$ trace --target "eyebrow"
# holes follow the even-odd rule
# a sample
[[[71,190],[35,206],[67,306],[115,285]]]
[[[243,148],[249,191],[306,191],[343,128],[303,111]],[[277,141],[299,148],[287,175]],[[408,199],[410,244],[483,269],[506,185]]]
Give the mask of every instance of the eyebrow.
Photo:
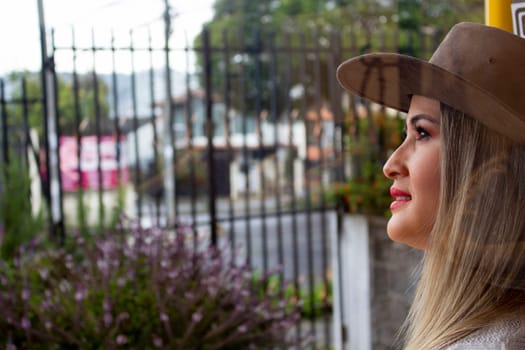
[[[425,114],[417,114],[410,119],[410,124],[414,127],[416,123],[421,120],[426,120],[434,124],[439,126],[440,124],[440,123],[435,117]]]

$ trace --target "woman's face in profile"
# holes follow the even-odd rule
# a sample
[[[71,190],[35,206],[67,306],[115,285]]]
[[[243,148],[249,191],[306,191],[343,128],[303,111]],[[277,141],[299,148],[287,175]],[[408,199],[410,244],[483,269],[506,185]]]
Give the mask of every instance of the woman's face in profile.
[[[429,235],[434,223],[439,202],[440,182],[440,124],[441,114],[439,101],[421,96],[413,95],[406,120],[406,137],[403,142],[390,157],[383,169],[385,176],[394,181],[390,192],[394,199],[390,207],[392,214],[387,226],[388,235],[392,240],[421,249],[427,249]]]

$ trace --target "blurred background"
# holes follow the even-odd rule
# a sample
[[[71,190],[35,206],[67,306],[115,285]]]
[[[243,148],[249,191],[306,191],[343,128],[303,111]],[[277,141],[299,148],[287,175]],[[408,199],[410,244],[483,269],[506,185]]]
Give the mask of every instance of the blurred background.
[[[0,4],[0,46],[3,50],[0,68],[0,145],[3,174],[0,183],[0,221],[4,243],[10,239],[22,241],[40,231],[61,242],[75,230],[91,234],[115,228],[121,214],[137,219],[144,227],[160,226],[171,230],[182,223],[191,227],[188,241],[226,242],[240,251],[236,258],[263,273],[277,269],[283,279],[292,282],[297,294],[306,295],[305,328],[312,332],[320,349],[332,345],[332,252],[329,234],[347,213],[385,218],[389,202],[388,183],[380,171],[385,160],[400,142],[404,115],[343,92],[335,80],[335,70],[343,60],[359,54],[376,51],[398,52],[427,59],[452,25],[461,21],[484,22],[484,0],[195,0],[191,1],[147,0],[23,0]]]

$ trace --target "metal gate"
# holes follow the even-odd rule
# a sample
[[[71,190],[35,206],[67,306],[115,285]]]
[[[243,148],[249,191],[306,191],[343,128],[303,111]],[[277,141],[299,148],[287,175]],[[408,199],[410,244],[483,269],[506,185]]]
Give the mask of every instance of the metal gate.
[[[191,225],[194,245],[205,239],[216,245],[228,244],[239,250],[238,258],[262,273],[274,271],[284,280],[292,283],[297,297],[305,300],[305,322],[297,332],[311,332],[319,348],[328,348],[332,345],[331,314],[331,255],[329,238],[339,215],[335,203],[329,195],[333,182],[344,182],[350,166],[345,149],[352,118],[369,118],[374,111],[367,103],[341,91],[335,79],[335,70],[341,60],[363,51],[350,33],[246,33],[238,32],[210,33],[205,29],[196,45],[172,45],[167,34],[159,46],[149,32],[146,40],[138,40],[139,33],[131,33],[124,41],[112,33],[104,35],[102,45],[93,34],[90,44],[77,45],[78,32],[67,36],[50,34],[50,51],[45,56],[42,74],[0,85],[3,162],[8,162],[15,124],[23,124],[23,148],[31,147],[33,160],[40,173],[41,194],[50,209],[50,229],[53,236],[63,239],[68,231],[83,225],[89,229],[107,227],[112,219],[111,211],[124,212],[146,225],[158,225],[170,229],[181,223]],[[33,95],[25,89],[30,79],[44,82],[41,94]],[[40,128],[29,123],[31,113],[44,115]],[[87,200],[94,218],[79,217]],[[377,32],[380,46],[385,50],[385,35]]]

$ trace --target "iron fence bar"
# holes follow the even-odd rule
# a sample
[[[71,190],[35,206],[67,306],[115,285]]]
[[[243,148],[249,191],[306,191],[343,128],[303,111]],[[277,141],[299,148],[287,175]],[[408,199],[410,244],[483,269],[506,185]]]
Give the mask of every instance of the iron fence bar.
[[[283,240],[283,233],[281,213],[282,208],[281,199],[279,164],[279,147],[278,143],[280,119],[279,115],[278,96],[277,72],[279,67],[277,65],[277,53],[275,49],[275,33],[271,32],[269,35],[270,67],[270,74],[269,78],[271,82],[270,111],[271,119],[274,124],[274,141],[273,146],[275,154],[274,155],[275,197],[275,211],[277,215],[277,228],[278,260],[279,268],[281,269],[279,273],[279,278],[281,282],[284,280],[284,263]]]
[[[408,36],[408,40],[407,47],[411,49],[414,48],[414,37],[415,35],[413,31],[409,31]],[[415,49],[413,52],[409,52],[409,54],[415,55]]]
[[[20,105],[25,102],[24,101],[22,98],[13,98],[7,99],[7,97],[5,102],[6,106],[14,105],[16,106]],[[37,104],[41,103],[41,99],[39,98],[31,98],[28,96],[25,101],[28,105],[33,104]]]
[[[289,93],[287,93],[284,110],[286,111],[288,124],[289,128],[288,133],[288,146],[289,158],[287,160],[290,173],[290,178],[291,180],[289,188],[291,192],[292,229],[292,247],[293,277],[294,295],[296,299],[299,299],[299,274],[298,235],[297,210],[297,203],[295,183],[295,179],[296,175],[295,170],[295,163],[297,153],[294,148],[294,127],[295,119],[298,115],[291,102]],[[286,65],[284,71],[284,91],[290,91],[290,86],[292,66],[292,56],[290,59],[286,60]],[[301,325],[300,322],[296,330],[296,340],[300,339],[302,332]],[[286,31],[284,41],[287,46],[290,42],[290,34]]]
[[[349,105],[348,108],[350,113],[345,117],[343,122],[344,126],[348,131],[348,139],[357,140],[361,134],[358,122],[357,99],[355,95],[346,91],[341,92],[348,98]],[[358,51],[357,39],[354,30],[350,30],[342,35],[347,39],[351,42],[347,45],[342,44],[341,52],[346,57],[350,57],[356,55]],[[348,166],[344,168],[344,174],[345,178],[349,178],[353,176],[356,171],[359,167],[355,156],[349,155],[347,161]],[[350,144],[347,145],[346,140],[343,139],[343,149],[348,152]]]
[[[227,153],[228,175],[231,171],[233,149],[231,143],[231,125],[230,121],[231,103],[231,88],[232,90],[230,71],[230,53],[229,49],[230,43],[227,36],[227,32],[223,30],[222,36],[225,47],[223,58],[225,63],[224,72],[224,78],[225,80],[223,93],[224,97],[224,122]],[[232,191],[231,187],[232,185],[230,180],[230,192],[228,195],[228,207],[230,231],[229,232],[229,243],[233,249],[235,246],[235,231],[233,218],[235,214],[231,192]]]
[[[170,56],[170,48],[169,41],[172,31],[171,24],[170,5],[168,0],[164,0],[164,13],[163,17],[164,21],[164,45],[163,49],[165,62],[165,107],[163,125],[163,158],[164,172],[163,181],[164,197],[166,209],[167,227],[175,227],[177,218],[176,187],[176,180],[174,174],[175,159],[174,130],[174,119],[172,95]]]
[[[378,160],[382,163],[386,161],[386,159],[384,159],[385,152],[384,145],[384,137],[382,137],[385,131],[383,125],[379,125],[379,130],[376,131],[378,136],[376,140],[378,144],[377,149],[378,151],[377,156]],[[382,28],[380,31],[380,51],[385,51],[386,41],[386,35],[385,31]],[[380,106],[380,112],[382,116],[386,115],[386,107],[383,105]]]
[[[147,53],[150,49],[148,45],[144,46],[134,46],[133,49],[136,52],[143,52]],[[114,51],[110,44],[109,46],[95,46],[95,51]],[[114,50],[117,51],[129,52],[132,48],[129,46],[115,46]],[[58,51],[69,51],[71,48],[68,46],[57,46],[56,49]],[[78,48],[78,51],[83,52],[90,52],[94,49],[91,46],[89,47]],[[158,46],[160,47],[153,47],[153,50],[161,52],[164,51],[164,47]],[[178,48],[170,48],[170,51],[184,51],[184,48],[180,47]],[[194,49],[201,49],[201,47],[195,46]]]
[[[159,159],[157,146],[158,144],[157,125],[156,121],[155,104],[154,74],[153,63],[153,57],[152,38],[150,29],[148,29],[148,45],[149,49],[148,53],[149,59],[149,84],[150,106],[150,119],[152,127],[153,139],[153,144],[151,145],[153,149],[153,164],[152,166],[155,171],[152,175],[156,174],[159,169],[158,164]],[[154,196],[155,204],[155,221],[157,226],[160,225],[160,196]]]
[[[213,94],[211,80],[212,69],[211,64],[211,57],[209,30],[208,28],[204,28],[203,33],[203,45],[204,65],[205,69],[204,73],[205,85],[205,97],[206,119],[207,148],[208,166],[209,209],[209,213],[211,220],[211,225],[210,229],[211,237],[211,244],[215,246],[217,245],[217,227],[216,200],[215,171],[214,156],[215,153],[213,141],[214,133],[213,116],[212,105],[213,107],[212,94]]]
[[[26,79],[24,76],[21,80],[22,105],[22,121],[23,125],[22,126],[23,130],[21,134],[23,135],[22,146],[24,163],[29,170],[29,165],[28,147],[30,144],[30,139],[28,113],[29,115],[27,100],[27,88]],[[31,187],[28,190],[29,200],[31,197]]]
[[[0,104],[2,131],[2,152],[3,160],[4,165],[9,163],[9,149],[8,134],[7,111],[7,107],[5,93],[5,85],[4,80],[0,80]]]
[[[191,221],[193,244],[195,249],[197,248],[198,240],[196,224],[197,219],[197,210],[196,205],[198,192],[197,189],[195,155],[195,150],[193,140],[193,100],[190,82],[189,67],[189,47],[186,51],[186,72],[185,76],[186,98],[185,110],[186,132],[186,139],[188,143],[188,147],[190,167],[190,194],[191,198],[190,201]]]
[[[28,105],[41,104],[41,99],[37,98],[29,98],[27,91],[27,82],[26,77],[22,77],[20,80],[22,92],[22,96],[19,98],[10,98],[9,100],[5,99],[5,107],[0,107],[0,126],[2,129],[0,132],[0,143],[3,143],[2,139],[3,129],[2,114],[7,116],[8,113],[6,108],[8,105],[22,106],[22,117],[27,116],[27,120],[29,116]],[[29,125],[29,121],[28,119],[26,124],[29,127],[23,127],[24,142],[26,152],[31,152],[31,155],[35,161],[36,169],[40,169],[41,164],[37,150],[32,142]],[[43,177],[39,176],[41,187],[43,190],[44,186]],[[25,156],[26,164],[29,165],[29,156]],[[2,105],[1,100],[2,100],[1,93],[0,94],[0,106]],[[3,155],[0,161],[0,163],[3,162]],[[9,142],[9,137],[7,137],[7,142]],[[0,150],[5,147],[0,146]],[[4,82],[1,78],[0,82]],[[4,114],[2,111],[3,108]]]
[[[416,34],[418,34],[420,42],[421,55],[420,55],[422,59],[427,59],[426,54],[427,56],[427,44],[426,40],[427,40],[425,33],[423,31],[420,31]]]
[[[142,183],[142,176],[139,147],[138,136],[139,127],[137,106],[136,83],[135,56],[135,52],[133,46],[133,31],[130,31],[130,40],[131,70],[131,82],[132,116],[132,121],[134,133],[135,135],[134,140],[135,162],[135,180],[137,188],[137,213],[139,221],[143,219],[143,211],[142,204],[143,206]]]
[[[283,46],[276,46],[276,50],[285,53],[310,53],[315,52],[316,49],[307,46],[303,47]],[[111,46],[97,46],[93,48],[96,52],[113,51],[118,51],[129,52],[132,48],[128,46],[111,48]],[[256,53],[255,49],[249,47],[237,46],[230,46],[229,51],[244,51],[247,53]],[[224,53],[225,49],[224,46],[216,46],[210,45],[210,51],[218,53]],[[132,51],[139,52],[149,52],[150,50],[149,46],[144,47],[134,46]],[[61,46],[57,46],[55,51],[70,51],[72,47]],[[84,52],[89,52],[94,51],[92,47],[84,47],[86,48],[79,47],[77,51]],[[187,49],[184,47],[175,48],[170,46],[170,51],[175,52],[181,52]],[[198,51],[203,51],[203,46],[193,46],[193,50]],[[157,51],[161,52],[165,49],[161,47],[152,47],[153,51]],[[328,49],[320,48],[321,52],[328,52]]]
[[[261,56],[263,49],[261,39],[261,34],[259,30],[254,33],[256,50],[255,56],[255,83],[256,87],[255,98],[255,109],[257,125],[256,130],[257,139],[260,156],[259,169],[260,201],[260,207],[262,228],[263,270],[264,274],[266,274],[268,270],[268,243],[266,219],[266,205],[265,207],[266,195],[265,172],[262,164],[263,156],[265,153],[263,142],[262,118],[263,114],[262,105],[260,95],[263,90],[262,86],[261,67]],[[267,118],[266,113],[265,116]]]
[[[54,150],[55,154],[53,155],[54,161],[52,165],[54,172],[56,172],[56,180],[51,182],[51,190],[56,193],[57,209],[57,214],[58,220],[56,220],[53,228],[57,235],[60,243],[64,245],[65,239],[63,199],[62,176],[60,169],[61,159],[60,155],[59,140],[61,133],[59,118],[60,113],[58,95],[58,79],[55,67],[55,61],[54,59],[56,50],[54,30],[51,30],[51,55],[49,59],[49,63],[51,88],[53,91],[52,107],[55,113],[51,115],[53,122],[54,131],[52,128],[53,135],[51,151]]]
[[[117,173],[118,175],[118,186],[120,187],[122,184],[122,151],[121,153],[122,146],[120,122],[119,104],[118,87],[118,80],[116,72],[116,59],[115,40],[114,32],[112,30],[111,35],[111,48],[112,70],[111,75],[112,87],[114,128],[116,143],[115,145],[116,149]]]
[[[39,12],[39,23],[41,51],[41,60],[42,64],[41,71],[42,99],[42,115],[43,133],[44,161],[45,180],[44,181],[43,192],[49,208],[48,216],[49,226],[49,236],[56,239],[54,229],[56,213],[56,207],[53,203],[51,193],[51,183],[49,141],[49,125],[48,121],[50,112],[48,109],[50,102],[48,98],[48,72],[50,64],[52,64],[47,54],[47,44],[42,0],[38,0]],[[53,107],[49,107],[50,110]]]
[[[395,52],[399,52],[399,34],[400,32],[398,26],[395,26],[393,30],[392,29],[393,44],[393,48],[395,48]]]
[[[72,28],[72,47],[71,47],[73,54],[73,100],[75,119],[75,126],[76,130],[75,134],[77,165],[78,185],[77,192],[78,190],[77,211],[80,215],[79,220],[80,227],[82,231],[86,230],[86,225],[84,213],[84,201],[83,194],[84,192],[82,174],[82,163],[81,159],[82,155],[82,132],[81,127],[82,119],[81,121],[80,96],[77,68],[77,56],[76,37],[74,28]]]
[[[36,169],[40,169],[40,162],[37,151],[34,146],[31,138],[29,120],[29,111],[28,106],[36,101],[40,104],[40,100],[34,99],[30,99],[28,96],[27,85],[27,81],[26,77],[21,78],[22,94],[22,98],[19,100],[22,105],[22,110],[24,125],[23,127],[24,131],[24,136],[25,140],[24,145],[24,151],[26,163],[29,170],[29,157],[28,152],[31,152],[31,155],[35,161]],[[41,178],[39,175],[39,179],[41,182]],[[31,194],[31,189],[29,191]]]
[[[244,212],[247,217],[251,217],[250,198],[250,184],[248,150],[248,142],[247,138],[248,130],[247,131],[248,115],[245,100],[246,95],[245,90],[246,85],[245,82],[246,71],[245,66],[245,40],[243,28],[239,28],[239,32],[237,36],[239,39],[243,48],[241,51],[241,62],[239,66],[239,72],[238,85],[240,106],[239,107],[239,112],[242,119],[242,126],[243,142],[242,146],[243,172],[245,173],[244,184],[244,200],[245,208]],[[246,263],[251,269],[252,265],[252,243],[251,220],[246,220],[245,236],[246,240]]]
[[[277,214],[282,215],[280,216],[291,215],[306,214],[308,210],[304,209],[298,208],[295,210],[291,209],[287,210],[283,209],[280,213],[274,212],[268,212],[265,214],[267,218],[273,217],[277,218]],[[262,214],[255,212],[248,215],[237,215],[232,219],[237,220],[243,220],[262,219]],[[217,216],[217,222],[223,222],[228,221],[231,217],[228,215],[224,215],[222,216]],[[312,214],[317,213],[321,213],[321,208],[312,207],[310,211]],[[325,210],[335,210],[337,206],[327,206]],[[210,222],[207,219],[197,222],[201,224],[205,222]]]
[[[386,35],[387,35],[384,29],[385,28],[380,28],[379,31],[379,51],[383,52],[386,51]]]
[[[324,181],[325,171],[327,170],[325,152],[325,145],[322,140],[325,136],[325,131],[321,108],[322,108],[321,93],[321,74],[320,69],[321,64],[320,55],[316,55],[314,63],[314,76],[315,100],[317,120],[319,124],[319,133],[317,139],[317,146],[319,150],[320,173],[319,182],[321,221],[320,227],[321,241],[321,264],[322,278],[324,291],[328,291],[329,287],[329,283],[327,277],[328,262],[327,261],[327,249],[328,245],[327,240],[327,230],[326,207],[324,189],[325,191]],[[326,296],[322,301],[322,305],[324,324],[324,334],[325,344],[328,348],[330,339],[329,316],[327,312],[328,306]],[[316,30],[313,34],[315,44],[319,46],[319,34]]]
[[[305,201],[307,226],[307,266],[308,276],[307,281],[308,285],[309,297],[308,303],[310,310],[310,331],[313,337],[316,338],[316,331],[314,314],[313,312],[315,308],[315,301],[313,297],[314,289],[314,278],[313,255],[312,218],[311,213],[312,205],[311,200],[310,167],[308,155],[309,141],[310,140],[308,128],[306,126],[306,154],[305,189]],[[301,79],[304,91],[301,101],[302,103],[302,110],[306,125],[309,123],[308,116],[308,105],[307,107],[308,90],[307,86],[309,85],[306,79],[306,64],[305,55],[301,55],[300,60],[300,71]],[[304,33],[299,34],[299,40],[301,45],[305,45]],[[312,345],[313,348],[316,345]]]
[[[344,151],[344,121],[341,103],[341,90],[336,79],[336,67],[341,61],[341,38],[338,31],[332,31],[330,41],[331,51],[328,55],[328,61],[329,91],[331,109],[334,115],[334,128],[335,136],[333,140],[333,145],[336,155],[334,158],[336,168],[335,175],[337,181],[344,181],[344,170],[345,166]]]
[[[216,220],[218,223],[231,221],[229,220],[233,218],[233,221],[259,220],[263,219],[262,213],[253,213],[249,215],[238,215],[232,218],[227,215],[223,216],[218,216]],[[298,209],[294,211],[292,210],[284,210],[280,213],[278,213],[282,216],[286,216],[288,215],[292,216],[300,214],[308,214],[308,211],[305,209]],[[197,220],[196,223],[198,225],[209,225],[212,221],[208,219],[203,219],[201,220]],[[309,212],[312,214],[318,213],[322,213],[321,208],[312,207]],[[266,218],[277,216],[277,213],[267,213]],[[326,210],[335,210],[337,209],[334,205],[326,208]]]
[[[430,52],[432,52],[439,46],[441,39],[441,34],[439,31],[435,31],[437,32],[433,33],[431,40],[430,38],[432,45],[431,43],[431,48]]]
[[[99,229],[103,228],[105,220],[105,211],[103,197],[103,181],[102,166],[101,143],[101,114],[99,96],[99,86],[96,63],[96,52],[94,49],[92,53],[93,65],[92,70],[94,100],[93,102],[95,122],[96,152],[97,150],[97,174],[98,186],[97,191],[99,211]],[[95,37],[94,30],[92,30],[92,39],[93,47],[95,44]]]

